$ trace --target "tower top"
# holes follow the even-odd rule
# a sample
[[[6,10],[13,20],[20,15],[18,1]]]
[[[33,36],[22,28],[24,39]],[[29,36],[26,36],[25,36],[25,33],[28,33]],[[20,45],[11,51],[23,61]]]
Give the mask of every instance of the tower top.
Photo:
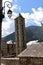
[[[24,18],[19,12],[19,14],[15,19],[15,20],[20,18],[24,19]]]
[[[23,17],[19,12],[19,17],[22,17],[23,19]]]

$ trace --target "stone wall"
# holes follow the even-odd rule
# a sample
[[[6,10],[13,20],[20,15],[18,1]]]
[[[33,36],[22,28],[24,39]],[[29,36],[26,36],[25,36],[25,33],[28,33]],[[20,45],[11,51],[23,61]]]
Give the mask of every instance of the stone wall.
[[[1,65],[3,64],[4,65],[19,65],[19,58],[1,58]]]
[[[10,56],[8,57],[13,56],[15,57],[16,55],[16,44],[7,44],[7,54]]]
[[[16,47],[16,56],[23,51],[26,47],[26,43],[25,32],[25,20],[19,12],[19,16],[16,18],[15,19],[15,33],[16,31],[15,35]]]
[[[43,58],[42,58],[37,57],[39,58],[35,57],[31,58],[33,57],[30,57],[26,58],[20,58],[20,65],[43,65]]]
[[[4,56],[7,54],[7,45],[5,41],[1,40],[1,55]]]
[[[4,57],[10,57],[14,56],[15,58],[16,54],[16,44],[7,44],[6,41],[1,40],[1,56]]]

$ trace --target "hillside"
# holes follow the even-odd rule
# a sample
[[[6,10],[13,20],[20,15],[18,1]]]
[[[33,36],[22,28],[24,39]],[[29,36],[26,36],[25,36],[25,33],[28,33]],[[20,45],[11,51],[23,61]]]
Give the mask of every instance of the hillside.
[[[31,27],[27,27],[26,30],[26,42],[33,41],[31,40],[36,40],[43,41],[43,28],[42,28],[38,26],[29,26]],[[15,41],[15,32],[13,32],[13,33],[7,36],[2,38],[3,40],[7,41],[11,40]]]
[[[43,41],[43,28],[42,28],[38,26],[30,26],[32,27],[27,27],[26,30],[26,36],[27,42],[32,40],[36,40]]]

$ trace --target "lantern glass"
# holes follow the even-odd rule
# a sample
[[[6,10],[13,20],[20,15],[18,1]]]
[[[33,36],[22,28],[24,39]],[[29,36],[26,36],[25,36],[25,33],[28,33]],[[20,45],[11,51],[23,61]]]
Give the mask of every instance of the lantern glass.
[[[10,19],[12,15],[12,11],[10,10],[8,10],[7,14]]]
[[[10,19],[12,15],[13,14],[7,14]]]

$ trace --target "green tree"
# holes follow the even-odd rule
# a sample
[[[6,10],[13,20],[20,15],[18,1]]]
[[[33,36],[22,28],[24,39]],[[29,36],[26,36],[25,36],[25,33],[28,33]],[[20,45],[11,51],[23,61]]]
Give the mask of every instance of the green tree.
[[[41,27],[43,30],[43,23],[41,23],[42,26]]]

